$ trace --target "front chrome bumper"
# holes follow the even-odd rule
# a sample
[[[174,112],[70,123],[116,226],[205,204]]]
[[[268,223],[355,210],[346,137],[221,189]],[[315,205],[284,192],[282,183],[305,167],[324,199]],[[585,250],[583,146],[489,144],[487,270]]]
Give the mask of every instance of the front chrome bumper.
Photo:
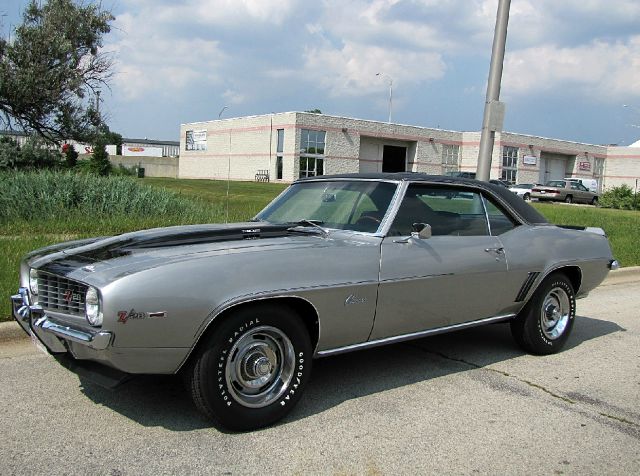
[[[13,317],[28,335],[34,336],[52,353],[59,353],[69,351],[64,341],[69,341],[84,345],[96,350],[105,350],[112,341],[112,333],[105,331],[80,329],[55,321],[38,305],[32,305],[28,290],[21,287],[16,295],[11,296]]]

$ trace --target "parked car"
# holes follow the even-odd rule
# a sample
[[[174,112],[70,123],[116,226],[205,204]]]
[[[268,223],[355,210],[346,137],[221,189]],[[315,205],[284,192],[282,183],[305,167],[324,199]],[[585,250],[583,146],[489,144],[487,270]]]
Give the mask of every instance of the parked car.
[[[531,200],[531,194],[532,190],[537,184],[529,183],[524,184],[519,184],[513,185],[509,188],[512,192],[521,197],[525,200]]]
[[[500,179],[492,179],[488,182],[507,188],[508,188],[512,185],[508,182]]]
[[[549,224],[539,213],[504,187],[473,180],[410,173],[327,176],[296,181],[251,221],[237,224],[178,226],[68,242],[33,251],[21,261],[19,293],[12,297],[13,315],[23,329],[68,367],[83,368],[109,383],[131,374],[182,374],[196,406],[213,421],[232,430],[249,430],[272,424],[287,415],[300,398],[310,375],[313,359],[491,323],[508,322],[516,342],[527,352],[546,355],[560,351],[569,337],[576,313],[575,299],[588,295],[617,265],[604,232],[598,228],[559,227]]]
[[[533,187],[530,196],[541,201],[562,201],[568,203],[579,202],[597,205],[598,201],[598,194],[589,191],[580,183],[564,180],[553,180],[548,182],[543,186],[537,186]]]
[[[566,178],[563,180],[580,183],[581,184],[590,191],[596,193],[598,192],[598,182],[596,179],[578,178]]]

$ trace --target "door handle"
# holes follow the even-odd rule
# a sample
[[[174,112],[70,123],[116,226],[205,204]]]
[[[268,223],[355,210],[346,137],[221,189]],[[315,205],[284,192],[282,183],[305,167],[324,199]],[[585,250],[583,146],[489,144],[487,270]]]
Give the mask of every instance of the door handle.
[[[504,254],[504,248],[502,247],[497,247],[495,248],[487,248],[486,247],[485,252],[493,252],[497,254]]]

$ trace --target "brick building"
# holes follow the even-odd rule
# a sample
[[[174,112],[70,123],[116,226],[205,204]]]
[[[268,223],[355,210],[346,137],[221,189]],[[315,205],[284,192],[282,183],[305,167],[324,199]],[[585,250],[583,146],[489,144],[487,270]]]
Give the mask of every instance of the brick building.
[[[300,177],[354,172],[409,171],[441,174],[476,170],[480,133],[452,131],[302,112],[286,112],[185,124],[181,125],[179,177],[216,179],[249,180],[267,174],[271,181],[290,182]],[[596,178],[601,189],[626,183],[633,189],[640,178],[640,148],[596,145],[504,132],[497,134],[493,151],[491,178],[501,178],[513,183],[543,183],[549,180],[567,177]]]

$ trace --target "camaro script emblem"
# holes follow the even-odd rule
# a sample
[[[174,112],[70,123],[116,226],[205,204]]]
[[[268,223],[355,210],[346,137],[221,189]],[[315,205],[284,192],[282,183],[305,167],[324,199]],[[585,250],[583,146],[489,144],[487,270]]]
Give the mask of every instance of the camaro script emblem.
[[[143,319],[148,319],[165,318],[167,313],[162,311],[158,312],[136,312],[134,308],[129,311],[120,311],[117,313],[118,317],[118,322],[125,324],[128,320]]]
[[[358,304],[362,304],[366,303],[367,299],[363,297],[359,297],[354,294],[350,294],[346,299],[345,302],[345,306],[349,305]]]

